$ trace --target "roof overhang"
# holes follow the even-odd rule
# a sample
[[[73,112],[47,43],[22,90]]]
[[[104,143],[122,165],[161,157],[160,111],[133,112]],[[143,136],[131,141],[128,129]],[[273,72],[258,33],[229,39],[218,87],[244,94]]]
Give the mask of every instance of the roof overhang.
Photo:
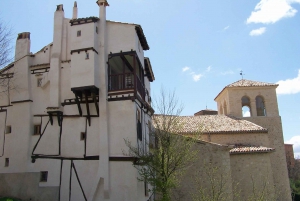
[[[150,59],[147,57],[145,57],[144,60],[146,75],[151,83],[152,82],[155,80],[155,79],[151,64]]]
[[[135,28],[137,34],[140,41],[141,45],[143,48],[143,50],[149,50],[150,48],[147,42],[145,35],[144,35],[142,27],[140,25],[136,25]]]

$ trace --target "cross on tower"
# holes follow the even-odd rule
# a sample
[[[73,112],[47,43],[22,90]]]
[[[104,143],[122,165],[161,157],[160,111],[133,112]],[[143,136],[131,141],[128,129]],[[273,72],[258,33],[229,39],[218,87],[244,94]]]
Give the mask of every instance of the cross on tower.
[[[244,72],[242,71],[241,69],[240,74],[242,77],[243,80],[243,75],[246,75],[242,73]]]

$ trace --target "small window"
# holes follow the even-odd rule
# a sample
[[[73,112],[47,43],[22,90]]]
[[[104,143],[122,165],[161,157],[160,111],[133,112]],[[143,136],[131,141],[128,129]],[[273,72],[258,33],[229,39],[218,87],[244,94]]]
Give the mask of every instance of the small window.
[[[90,53],[86,52],[86,58],[84,59],[89,59],[89,54]]]
[[[80,37],[81,35],[81,30],[77,31],[77,37]]]
[[[144,186],[145,196],[149,196],[148,182],[146,181],[144,181]]]
[[[41,87],[42,85],[42,78],[38,78],[37,81],[37,87]]]
[[[85,132],[81,132],[80,137],[81,142],[82,141],[85,140],[86,136],[86,133]]]
[[[96,32],[98,35],[98,27],[96,25]]]
[[[140,141],[142,141],[142,127],[140,115],[140,112],[137,108],[137,136]]]
[[[33,135],[40,135],[41,133],[41,125],[34,125],[34,131]]]
[[[11,129],[12,130],[10,125],[8,125],[7,127],[6,125],[5,133],[7,134],[11,133]]]
[[[8,167],[9,165],[9,158],[5,158],[5,167]]]
[[[47,182],[48,175],[48,171],[41,171],[40,174],[40,182]]]

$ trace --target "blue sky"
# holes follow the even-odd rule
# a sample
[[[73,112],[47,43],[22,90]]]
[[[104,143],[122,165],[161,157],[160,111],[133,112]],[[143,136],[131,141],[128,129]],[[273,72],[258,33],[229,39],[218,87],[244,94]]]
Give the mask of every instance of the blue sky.
[[[168,89],[175,89],[177,94],[185,106],[183,115],[192,115],[196,112],[206,108],[217,109],[214,99],[224,86],[241,79],[239,72],[243,70],[245,79],[275,83],[280,83],[278,90],[278,99],[280,114],[282,118],[285,142],[294,143],[294,151],[300,154],[300,109],[299,105],[300,97],[300,12],[300,0],[241,0],[237,1],[225,0],[187,0],[183,1],[165,0],[109,0],[110,5],[107,9],[107,19],[117,21],[141,24],[151,49],[144,54],[150,58],[156,79],[152,86],[152,91],[159,91],[162,85]],[[65,16],[71,18],[72,14],[73,1],[67,0],[1,0],[0,5],[0,19],[13,27],[15,35],[14,42],[18,32],[31,32],[31,50],[34,53],[53,40],[53,14],[58,4],[64,4]],[[98,7],[94,0],[77,0],[79,17],[98,16]]]

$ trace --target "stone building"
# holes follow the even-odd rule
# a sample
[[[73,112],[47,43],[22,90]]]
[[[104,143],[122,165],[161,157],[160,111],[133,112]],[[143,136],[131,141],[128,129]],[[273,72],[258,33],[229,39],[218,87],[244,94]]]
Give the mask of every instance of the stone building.
[[[266,83],[242,79],[227,86],[219,93],[215,99],[218,107],[218,115],[205,115],[197,113],[193,116],[183,116],[179,117],[179,121],[182,125],[182,129],[179,133],[189,136],[191,136],[201,128],[202,136],[196,147],[200,150],[196,165],[192,166],[187,172],[188,173],[184,178],[183,185],[176,191],[181,192],[185,192],[185,198],[182,200],[191,200],[190,195],[186,192],[199,192],[199,189],[203,189],[209,194],[216,191],[211,188],[220,189],[222,184],[222,191],[227,198],[223,200],[246,200],[252,196],[254,190],[258,196],[263,193],[267,195],[268,199],[275,198],[279,201],[287,201],[291,199],[283,138],[282,126],[278,108],[276,90],[277,84]],[[250,117],[243,117],[242,107],[248,107]],[[215,184],[210,183],[213,170],[215,175]],[[195,182],[194,178],[198,178],[202,181]]]
[[[8,86],[13,85],[14,90],[7,89],[7,94],[2,93],[0,101],[0,179],[1,183],[0,196],[9,196],[38,201],[56,200],[122,200],[126,201],[139,200],[143,201],[148,200],[150,196],[147,191],[147,184],[137,181],[137,170],[131,166],[134,158],[124,156],[122,151],[126,149],[124,138],[136,143],[146,150],[145,141],[148,135],[147,127],[153,113],[151,106],[150,83],[155,79],[149,58],[144,57],[144,51],[149,50],[149,46],[141,26],[137,24],[123,23],[106,20],[106,8],[109,3],[105,0],[98,0],[95,6],[99,6],[99,17],[78,18],[76,1],[73,10],[73,15],[71,19],[65,17],[63,5],[58,5],[54,15],[54,22],[53,41],[34,54],[30,53],[30,33],[26,32],[18,35],[15,52],[15,61],[0,71],[1,78],[12,81]]]

